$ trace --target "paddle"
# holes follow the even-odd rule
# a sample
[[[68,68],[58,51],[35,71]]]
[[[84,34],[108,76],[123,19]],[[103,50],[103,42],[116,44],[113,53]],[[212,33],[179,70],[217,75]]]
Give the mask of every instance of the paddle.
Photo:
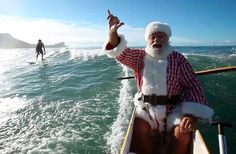
[[[214,74],[219,73],[232,71],[236,71],[236,66],[225,66],[227,67],[222,67],[211,69],[199,71],[194,72],[197,74],[195,75],[203,75]],[[117,78],[118,80],[129,79],[135,78],[134,76],[130,76],[128,77],[121,77]]]

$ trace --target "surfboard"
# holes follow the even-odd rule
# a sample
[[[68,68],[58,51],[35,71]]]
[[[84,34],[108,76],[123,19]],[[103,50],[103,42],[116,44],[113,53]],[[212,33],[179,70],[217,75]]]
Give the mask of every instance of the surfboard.
[[[36,62],[25,62],[31,65],[34,64],[36,64]]]

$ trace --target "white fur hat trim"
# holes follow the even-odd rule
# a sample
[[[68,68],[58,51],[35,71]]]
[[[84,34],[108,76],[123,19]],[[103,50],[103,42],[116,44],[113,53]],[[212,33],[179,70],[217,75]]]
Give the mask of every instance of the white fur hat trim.
[[[159,32],[163,32],[167,34],[168,38],[170,38],[172,33],[171,34],[171,29],[169,24],[165,23],[161,23],[161,22],[154,21],[154,22],[149,23],[146,28],[145,35],[145,39],[147,42],[149,37],[152,33]]]

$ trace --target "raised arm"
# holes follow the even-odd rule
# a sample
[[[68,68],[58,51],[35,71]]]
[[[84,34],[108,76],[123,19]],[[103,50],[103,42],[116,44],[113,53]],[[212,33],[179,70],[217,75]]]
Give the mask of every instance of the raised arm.
[[[107,18],[109,26],[109,42],[111,46],[115,47],[119,44],[120,40],[119,39],[117,30],[123,25],[125,24],[119,20],[118,17],[112,15],[109,9],[108,10],[108,16]]]

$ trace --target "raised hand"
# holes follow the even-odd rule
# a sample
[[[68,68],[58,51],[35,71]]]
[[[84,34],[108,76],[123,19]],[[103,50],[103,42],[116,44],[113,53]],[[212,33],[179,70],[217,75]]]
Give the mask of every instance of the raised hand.
[[[108,15],[107,19],[109,24],[109,30],[112,32],[117,32],[117,31],[119,28],[120,27],[125,24],[122,22],[120,22],[119,18],[115,16],[112,15],[109,9],[108,10]]]

